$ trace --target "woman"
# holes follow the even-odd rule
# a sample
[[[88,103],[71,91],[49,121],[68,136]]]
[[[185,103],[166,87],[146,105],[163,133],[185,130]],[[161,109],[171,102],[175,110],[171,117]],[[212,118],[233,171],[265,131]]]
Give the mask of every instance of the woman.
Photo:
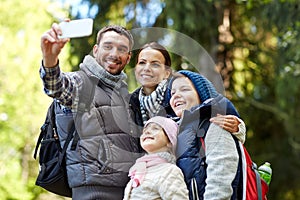
[[[218,114],[239,116],[232,103],[222,95],[218,93],[210,82],[200,74],[186,70],[182,70],[175,75],[170,82],[170,103],[173,110],[180,119],[180,129],[178,135],[178,141],[176,154],[177,160],[177,164],[183,172],[187,186],[188,186],[190,199],[239,199],[238,186],[240,185],[239,178],[239,155],[236,145],[237,139],[235,138],[225,130],[213,123],[209,123],[209,119]]]
[[[171,64],[171,60],[170,56],[168,52],[164,47],[159,44],[155,42],[145,44],[138,52],[137,57],[137,62],[135,68],[135,74],[137,81],[142,86],[133,92],[130,100],[130,104],[134,113],[134,117],[135,121],[138,126],[143,127],[147,120],[156,115],[165,116],[175,117],[176,116],[169,105],[168,101],[165,101],[166,97],[166,93],[168,84],[168,79],[172,73]]]
[[[171,107],[167,98],[167,90],[169,81],[172,74],[171,63],[171,58],[167,50],[161,45],[156,42],[152,42],[144,45],[138,52],[137,57],[137,61],[135,69],[135,74],[137,81],[142,86],[133,92],[130,99],[130,105],[133,112],[132,117],[141,130],[148,119],[156,115],[169,117],[175,120],[177,117]],[[245,134],[246,130],[244,122],[234,115],[221,115],[210,120],[213,122],[237,136],[241,142],[245,142]]]

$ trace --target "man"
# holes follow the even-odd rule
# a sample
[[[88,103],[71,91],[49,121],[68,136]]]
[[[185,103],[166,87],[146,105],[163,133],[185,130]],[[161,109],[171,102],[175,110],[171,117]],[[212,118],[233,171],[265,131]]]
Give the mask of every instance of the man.
[[[131,58],[131,50],[133,46],[133,37],[124,27],[112,25],[102,28],[97,35],[97,42],[93,48],[93,56],[87,55],[80,65],[80,70],[84,72],[90,78],[94,80],[96,79],[94,96],[89,111],[84,113],[78,120],[76,119],[75,124],[79,137],[75,150],[68,149],[67,154],[67,169],[69,184],[72,189],[72,199],[78,199],[82,200],[89,199],[122,199],[124,189],[128,180],[128,171],[139,155],[138,141],[130,134],[131,124],[127,119],[130,119],[128,104],[128,88],[124,81],[126,74],[122,71]],[[58,100],[63,105],[71,110],[75,115],[80,104],[78,95],[82,90],[84,82],[82,76],[77,72],[73,72],[63,73],[60,69],[58,56],[69,39],[59,39],[58,36],[62,34],[58,24],[54,23],[51,29],[44,33],[41,38],[41,48],[43,56],[42,65],[40,69],[40,75],[43,81],[45,93],[49,96]]]

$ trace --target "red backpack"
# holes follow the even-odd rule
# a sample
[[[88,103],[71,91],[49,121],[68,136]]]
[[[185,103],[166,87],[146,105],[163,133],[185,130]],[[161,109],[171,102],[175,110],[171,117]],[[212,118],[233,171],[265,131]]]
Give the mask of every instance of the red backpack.
[[[256,163],[253,162],[247,150],[243,144],[235,138],[235,143],[238,151],[239,157],[239,165],[242,165],[237,169],[241,171],[237,174],[241,174],[241,176],[235,178],[238,178],[241,185],[238,189],[238,198],[241,198],[241,200],[267,200],[267,195],[269,188],[268,184],[261,178],[258,172]],[[203,120],[200,125],[199,127],[201,127],[207,130],[209,126],[209,120]],[[201,147],[205,152],[205,149],[204,138],[200,138],[199,143],[200,141]]]
[[[245,147],[241,142],[238,142],[239,144],[241,154],[240,156],[242,160],[242,164],[243,182],[243,199],[241,200],[267,200],[267,193],[269,188],[266,182],[260,177],[257,169],[257,165],[252,161],[250,156]]]

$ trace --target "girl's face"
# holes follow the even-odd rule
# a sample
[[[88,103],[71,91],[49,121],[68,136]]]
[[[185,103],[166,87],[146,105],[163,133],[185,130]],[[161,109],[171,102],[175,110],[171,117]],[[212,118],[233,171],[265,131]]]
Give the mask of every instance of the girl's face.
[[[186,77],[179,77],[174,80],[171,87],[171,95],[170,104],[175,113],[178,117],[182,117],[182,114],[184,110],[188,110],[192,108],[192,107],[200,104],[200,100],[197,92],[192,82]]]
[[[153,49],[149,48],[145,48],[139,53],[138,57],[138,61],[135,68],[135,75],[138,82],[142,85],[144,92],[148,95],[155,90],[157,86],[163,79],[167,79],[170,75],[171,74],[171,70],[166,68],[165,63],[165,59],[163,55],[160,51]]]
[[[148,153],[164,152],[169,150],[170,146],[171,143],[170,143],[168,138],[163,129],[161,126],[155,123],[149,123],[145,128],[144,126],[143,132],[140,138],[140,142],[143,149]]]

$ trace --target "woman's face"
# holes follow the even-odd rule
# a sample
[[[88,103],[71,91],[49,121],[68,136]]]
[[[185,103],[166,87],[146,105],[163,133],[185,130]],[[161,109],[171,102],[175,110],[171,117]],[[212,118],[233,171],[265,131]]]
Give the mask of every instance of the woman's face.
[[[160,51],[149,48],[146,48],[142,50],[138,56],[138,61],[135,68],[135,75],[138,82],[142,85],[144,92],[148,95],[155,90],[157,86],[163,79],[167,79],[170,76],[171,70],[166,69],[165,64],[165,59],[163,55]]]
[[[163,128],[159,125],[155,123],[149,123],[143,130],[143,132],[140,138],[140,142],[142,147],[147,153],[151,153],[168,151],[168,145],[170,144],[169,140],[167,136],[163,130]]]
[[[188,110],[192,108],[192,107],[200,104],[200,100],[197,92],[192,82],[186,77],[180,77],[175,79],[172,83],[171,90],[171,95],[170,104],[175,113],[178,117],[182,117],[182,114],[184,110]]]

